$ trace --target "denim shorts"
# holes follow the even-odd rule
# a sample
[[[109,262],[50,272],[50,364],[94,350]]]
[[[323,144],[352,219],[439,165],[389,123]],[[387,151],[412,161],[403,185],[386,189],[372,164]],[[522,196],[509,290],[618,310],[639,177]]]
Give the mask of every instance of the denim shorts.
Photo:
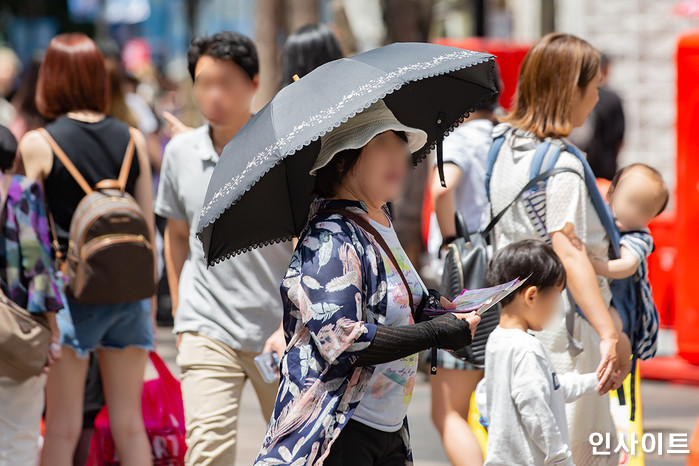
[[[483,368],[468,362],[455,356],[451,353],[445,350],[440,349],[437,353],[437,366],[445,369],[468,370],[483,370]],[[427,360],[430,362],[431,351],[427,351]]]
[[[79,357],[84,358],[88,357],[90,352],[98,348],[117,349],[123,349],[129,346],[139,347],[149,351],[153,349],[154,333],[150,312],[150,300],[100,305],[86,304],[69,301],[64,299],[65,307],[57,313],[57,321],[61,336],[61,345],[66,345],[74,349]]]

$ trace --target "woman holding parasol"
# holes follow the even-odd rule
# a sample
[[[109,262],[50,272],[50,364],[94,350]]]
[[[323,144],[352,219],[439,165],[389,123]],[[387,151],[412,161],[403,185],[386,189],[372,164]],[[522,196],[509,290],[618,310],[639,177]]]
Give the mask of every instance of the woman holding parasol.
[[[352,464],[404,464],[409,454],[405,419],[416,375],[419,351],[434,347],[456,350],[468,345],[480,317],[474,314],[448,314],[432,320],[420,322],[420,310],[429,301],[439,301],[447,309],[452,303],[427,291],[399,243],[385,205],[399,196],[408,168],[409,155],[424,145],[427,136],[423,131],[402,125],[381,100],[322,139],[320,153],[311,173],[316,175],[315,193],[322,197],[314,202],[308,227],[302,234],[282,286],[285,331],[291,335],[288,352],[282,361],[282,376],[275,411],[258,461],[276,457],[285,460],[317,455],[317,459],[325,457],[325,465],[343,464],[351,459]],[[291,452],[299,445],[297,457]]]
[[[284,310],[283,325],[288,344],[281,362],[281,377],[275,410],[256,464],[336,464],[373,465],[412,464],[406,418],[416,373],[418,351],[434,347],[456,350],[469,344],[479,318],[476,314],[450,313],[428,321],[422,318],[424,308],[454,309],[452,303],[425,288],[396,237],[385,203],[399,197],[410,166],[435,146],[439,149],[441,140],[481,98],[493,93],[491,56],[429,44],[397,44],[326,64],[284,89],[229,143],[212,177],[198,228],[210,264],[252,247],[297,236],[299,240],[281,287]],[[270,133],[274,138],[260,143]]]

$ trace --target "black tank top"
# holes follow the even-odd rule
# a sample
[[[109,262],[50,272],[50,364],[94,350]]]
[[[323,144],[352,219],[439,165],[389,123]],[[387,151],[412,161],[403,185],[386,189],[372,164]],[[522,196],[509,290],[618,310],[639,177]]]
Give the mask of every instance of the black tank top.
[[[117,179],[121,168],[130,136],[128,126],[116,118],[108,117],[97,123],[86,123],[63,116],[46,126],[46,129],[55,140],[88,183],[92,186],[105,179]],[[45,193],[48,205],[53,215],[60,247],[63,251],[67,251],[70,222],[78,204],[86,194],[64,167],[58,158],[54,155],[52,168],[45,182]],[[125,190],[133,196],[135,183],[139,173],[138,155],[135,154]]]

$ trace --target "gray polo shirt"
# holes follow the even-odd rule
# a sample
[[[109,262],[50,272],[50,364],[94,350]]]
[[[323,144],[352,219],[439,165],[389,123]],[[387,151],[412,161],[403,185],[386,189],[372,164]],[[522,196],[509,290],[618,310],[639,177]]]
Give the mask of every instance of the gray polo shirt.
[[[170,141],[165,149],[160,182],[155,203],[155,212],[165,218],[187,221],[190,227],[189,247],[190,251],[181,274],[179,286],[179,303],[175,319],[174,333],[198,332],[215,339],[237,350],[258,352],[262,350],[265,340],[281,325],[282,307],[279,289],[281,281],[289,265],[292,251],[291,243],[275,244],[236,256],[207,269],[202,246],[195,233],[208,184],[218,158],[210,138],[208,124],[177,136]]]

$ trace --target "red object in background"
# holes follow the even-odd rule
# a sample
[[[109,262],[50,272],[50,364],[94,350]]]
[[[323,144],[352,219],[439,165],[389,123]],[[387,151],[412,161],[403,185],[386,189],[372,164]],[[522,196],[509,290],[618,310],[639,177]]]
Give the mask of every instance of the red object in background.
[[[699,299],[697,292],[699,281],[699,247],[697,247],[697,235],[699,227],[699,137],[696,130],[699,126],[699,88],[696,83],[699,79],[699,31],[692,31],[681,36],[678,44],[677,55],[677,195],[677,254],[680,259],[677,263],[676,276],[677,289],[676,298],[677,309],[676,324],[678,355],[693,364],[699,364]]]
[[[671,328],[675,327],[676,301],[675,295],[677,288],[676,278],[677,238],[677,215],[675,211],[667,211],[659,216],[649,225],[655,244],[655,249],[648,259],[649,277],[651,281],[654,301],[658,310],[661,328]]]
[[[154,466],[183,466],[186,451],[184,411],[180,383],[172,374],[157,353],[151,352],[149,356],[152,363],[158,373],[159,378],[144,382],[142,401],[142,407],[143,417],[152,452],[152,461]],[[100,411],[95,419],[94,425],[95,429],[92,439],[87,466],[115,466],[119,465],[114,442],[111,433],[107,408],[105,405]]]
[[[520,68],[523,60],[530,47],[529,45],[524,45],[498,40],[477,38],[455,39],[442,38],[433,41],[436,43],[449,46],[488,53],[495,55],[503,85],[499,101],[501,106],[508,111],[511,108],[516,89]]]

